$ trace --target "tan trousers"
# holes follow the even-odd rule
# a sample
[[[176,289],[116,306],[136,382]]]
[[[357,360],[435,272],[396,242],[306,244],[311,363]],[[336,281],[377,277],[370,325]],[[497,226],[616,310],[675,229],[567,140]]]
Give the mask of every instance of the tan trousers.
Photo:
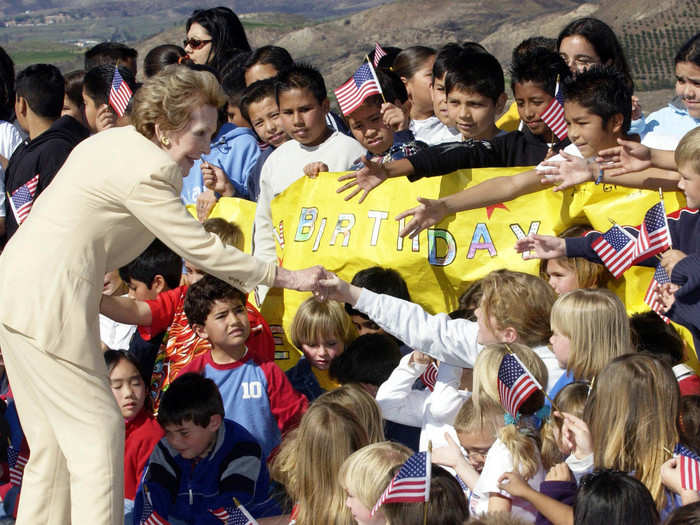
[[[117,525],[123,523],[123,478],[124,422],[109,386],[106,369],[98,372],[84,369],[45,352],[36,347],[34,340],[0,324],[0,345],[21,424],[30,449],[30,458],[24,470],[18,514],[17,525]],[[94,348],[86,348],[86,351],[100,352],[99,344]]]

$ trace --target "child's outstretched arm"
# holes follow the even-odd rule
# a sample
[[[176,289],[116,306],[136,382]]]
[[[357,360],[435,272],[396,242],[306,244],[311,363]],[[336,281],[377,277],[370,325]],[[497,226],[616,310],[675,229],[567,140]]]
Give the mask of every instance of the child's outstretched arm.
[[[660,188],[671,191],[676,190],[680,175],[675,171],[653,167],[645,161],[636,161],[627,163],[627,168],[619,168],[619,163],[600,157],[595,162],[561,152],[560,154],[563,160],[547,160],[542,163],[544,173],[548,174],[549,180],[558,184],[554,191],[559,191],[581,183],[590,182],[602,183],[644,189],[656,189]]]
[[[546,518],[554,525],[573,525],[573,508],[535,490],[523,479],[521,475],[515,472],[508,472],[499,477],[499,488],[507,492],[513,496],[522,498],[526,500],[530,503]]]
[[[531,170],[514,175],[495,177],[463,191],[438,199],[417,198],[421,205],[398,214],[396,220],[412,216],[412,218],[398,234],[404,238],[407,234],[412,238],[425,229],[438,223],[446,217],[462,211],[479,208],[512,200],[523,195],[541,190],[548,180],[535,170]]]
[[[613,176],[622,175],[628,173],[641,171],[651,167],[675,171],[677,170],[674,151],[666,150],[653,149],[634,141],[630,141],[618,138],[618,146],[600,151],[596,161],[603,163],[607,163],[607,170],[609,175]]]
[[[345,197],[346,201],[351,199],[361,192],[364,192],[357,203],[362,203],[370,192],[382,183],[388,178],[394,178],[413,173],[413,168],[411,162],[407,159],[402,159],[387,163],[375,162],[364,157],[360,158],[364,164],[364,167],[354,172],[346,174],[338,178],[339,182],[349,181],[335,191],[341,193],[352,188],[352,192]]]
[[[366,315],[387,332],[402,341],[410,347],[452,365],[464,368],[472,368],[479,352],[477,323],[463,319],[450,319],[447,314],[429,315],[420,305],[383,294],[377,294],[368,290],[352,285],[330,272],[326,271],[326,276],[318,281],[319,289],[315,295],[321,299],[329,298],[349,304]]]
[[[100,305],[100,313],[117,322],[141,326],[150,326],[152,323],[152,316],[151,309],[145,301],[140,301],[125,297],[115,297],[103,294]]]
[[[340,193],[354,187],[354,190],[344,200],[350,200],[361,191],[365,191],[359,200],[360,204],[372,190],[387,179],[405,176],[412,182],[424,177],[437,176],[448,174],[460,169],[465,169],[505,165],[502,155],[503,143],[496,139],[492,142],[480,141],[474,141],[434,145],[417,152],[409,157],[381,164],[363,160],[365,167],[353,173],[341,176],[338,181],[349,181],[336,191]]]

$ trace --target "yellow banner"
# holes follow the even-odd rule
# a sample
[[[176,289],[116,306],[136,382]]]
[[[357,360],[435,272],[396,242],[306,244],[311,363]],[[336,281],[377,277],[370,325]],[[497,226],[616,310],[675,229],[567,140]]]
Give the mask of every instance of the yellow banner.
[[[414,240],[400,238],[398,234],[404,223],[394,219],[397,214],[416,205],[416,196],[435,198],[448,195],[492,177],[520,173],[527,167],[462,170],[442,177],[428,178],[412,183],[403,178],[389,180],[374,190],[361,205],[355,199],[346,203],[343,194],[336,194],[338,173],[322,174],[316,179],[301,178],[272,201],[272,214],[279,258],[287,269],[299,269],[319,263],[348,281],[360,270],[376,264],[396,269],[406,279],[412,299],[431,313],[452,311],[457,308],[459,297],[471,283],[493,270],[502,268],[538,274],[539,260],[525,261],[513,248],[516,240],[531,233],[557,234],[574,224],[589,223],[597,230],[606,231],[613,221],[621,225],[638,225],[649,208],[658,201],[658,192],[587,183],[563,192],[553,192],[550,187],[503,204],[460,213],[423,232]],[[310,294],[286,290],[272,289],[260,309],[275,333],[277,362],[285,370],[294,365],[300,355],[284,335],[298,307]],[[610,286],[623,299],[630,313],[649,309],[642,301],[653,272],[649,269],[634,267]],[[246,252],[250,249],[255,204],[244,200],[222,198],[210,216],[219,216],[238,223],[246,234]],[[668,191],[664,196],[667,214],[685,205],[683,194]]]
[[[255,217],[256,203],[247,200],[236,198],[222,197],[216,204],[210,213],[209,218],[222,218],[239,226],[244,234],[244,251],[247,253],[252,253],[253,226]],[[197,219],[196,205],[187,205],[188,211]]]

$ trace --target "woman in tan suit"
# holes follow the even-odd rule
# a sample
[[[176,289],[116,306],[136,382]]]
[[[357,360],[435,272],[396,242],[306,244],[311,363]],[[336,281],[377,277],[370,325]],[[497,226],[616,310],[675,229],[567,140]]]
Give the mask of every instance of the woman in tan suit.
[[[101,132],[76,147],[51,184],[36,201],[29,216],[0,256],[0,342],[20,418],[32,454],[25,469],[17,524],[122,524],[124,423],[109,387],[100,345],[98,317],[104,273],[134,260],[156,236],[191,263],[247,292],[258,284],[299,289],[312,289],[322,269],[314,268],[293,272],[260,261],[222,243],[189,215],[179,199],[183,178],[195,160],[209,151],[209,142],[216,130],[217,110],[226,99],[213,75],[174,65],[146,82],[133,98],[132,126]]]

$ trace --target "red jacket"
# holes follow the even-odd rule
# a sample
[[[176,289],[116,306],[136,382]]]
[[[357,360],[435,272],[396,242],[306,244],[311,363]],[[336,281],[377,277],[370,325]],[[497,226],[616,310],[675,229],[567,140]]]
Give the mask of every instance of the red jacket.
[[[144,407],[135,418],[125,422],[124,481],[124,498],[134,500],[143,470],[155,446],[164,435],[164,431],[153,416]]]

